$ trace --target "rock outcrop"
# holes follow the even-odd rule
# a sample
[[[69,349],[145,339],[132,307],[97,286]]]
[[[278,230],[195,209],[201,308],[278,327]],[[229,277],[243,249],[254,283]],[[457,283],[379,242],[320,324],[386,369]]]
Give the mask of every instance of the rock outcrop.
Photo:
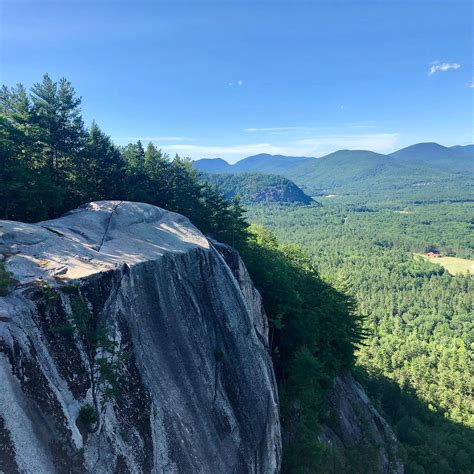
[[[371,403],[361,385],[349,374],[344,374],[336,378],[334,387],[329,396],[330,420],[324,428],[321,439],[329,449],[328,469],[332,472],[362,473],[366,474],[371,473],[403,474],[404,468],[398,453],[398,443],[394,433],[388,424]]]
[[[260,297],[239,257],[231,248],[206,239],[186,218],[147,204],[105,201],[88,204],[57,219],[32,225],[0,220],[0,255],[12,279],[6,296],[0,298],[0,471],[42,473],[66,472],[245,473],[270,473],[279,471],[281,452],[277,391],[268,347],[267,324]]]

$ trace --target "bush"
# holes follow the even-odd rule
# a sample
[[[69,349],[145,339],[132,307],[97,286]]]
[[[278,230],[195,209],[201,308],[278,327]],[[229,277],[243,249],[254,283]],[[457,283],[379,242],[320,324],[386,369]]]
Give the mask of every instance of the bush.
[[[5,268],[4,262],[0,262],[0,296],[6,296],[8,292],[8,289],[11,283],[11,275]]]
[[[82,406],[79,412],[79,419],[86,427],[90,429],[91,428],[98,422],[98,417],[96,411],[92,405],[91,404],[87,404],[83,406]]]

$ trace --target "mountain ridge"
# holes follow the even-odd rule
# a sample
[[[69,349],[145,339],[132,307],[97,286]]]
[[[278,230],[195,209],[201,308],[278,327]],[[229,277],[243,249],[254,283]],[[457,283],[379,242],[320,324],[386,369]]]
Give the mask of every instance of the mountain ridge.
[[[234,163],[230,163],[221,157],[211,158],[203,158],[192,160],[193,166],[204,172],[205,164],[218,162],[227,164],[233,171],[243,169],[242,163],[248,164],[258,158],[259,165],[264,159],[272,160],[279,159],[291,160],[292,162],[301,161],[299,162],[323,159],[336,156],[339,154],[348,152],[357,153],[364,153],[373,154],[381,156],[392,157],[402,156],[410,151],[422,149],[429,147],[444,152],[454,152],[461,155],[470,154],[474,157],[474,144],[460,145],[455,145],[448,147],[439,144],[435,142],[420,142],[397,150],[391,153],[383,154],[369,150],[359,149],[343,149],[335,151],[319,157],[301,156],[261,153],[256,155],[252,155],[243,158]]]
[[[455,186],[454,182],[474,171],[473,165],[474,145],[447,147],[434,143],[419,143],[401,149],[389,154],[382,154],[367,150],[340,150],[318,158],[261,154],[245,158],[234,164],[230,164],[221,159],[218,163],[225,162],[223,173],[256,172],[270,174],[279,174],[293,181],[307,193],[319,194],[325,190],[340,190],[348,192],[430,186],[434,183],[438,184],[449,183]],[[199,171],[213,173],[208,161],[197,160],[192,163]]]

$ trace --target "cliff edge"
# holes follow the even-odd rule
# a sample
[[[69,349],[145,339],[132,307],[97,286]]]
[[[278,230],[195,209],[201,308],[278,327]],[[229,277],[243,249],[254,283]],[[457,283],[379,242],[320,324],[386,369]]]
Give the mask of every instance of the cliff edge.
[[[267,323],[260,297],[236,251],[205,238],[185,217],[147,204],[105,201],[87,204],[58,219],[32,225],[0,220],[0,258],[12,279],[0,303],[0,471],[45,473],[60,472],[187,472],[200,473],[247,472],[271,473],[280,470],[281,448],[277,390],[268,346]]]

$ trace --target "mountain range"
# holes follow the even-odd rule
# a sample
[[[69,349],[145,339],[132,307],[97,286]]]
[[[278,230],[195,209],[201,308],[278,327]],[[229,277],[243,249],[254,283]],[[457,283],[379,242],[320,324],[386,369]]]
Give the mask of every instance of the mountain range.
[[[314,194],[322,194],[333,191],[344,192],[354,192],[406,188],[418,188],[442,184],[448,186],[457,186],[460,181],[464,186],[474,174],[474,145],[446,147],[435,143],[419,143],[386,155],[364,150],[341,150],[319,158],[261,154],[247,157],[231,165],[221,158],[196,160],[192,163],[196,170],[207,173],[263,173],[278,174],[292,180],[307,192]]]

